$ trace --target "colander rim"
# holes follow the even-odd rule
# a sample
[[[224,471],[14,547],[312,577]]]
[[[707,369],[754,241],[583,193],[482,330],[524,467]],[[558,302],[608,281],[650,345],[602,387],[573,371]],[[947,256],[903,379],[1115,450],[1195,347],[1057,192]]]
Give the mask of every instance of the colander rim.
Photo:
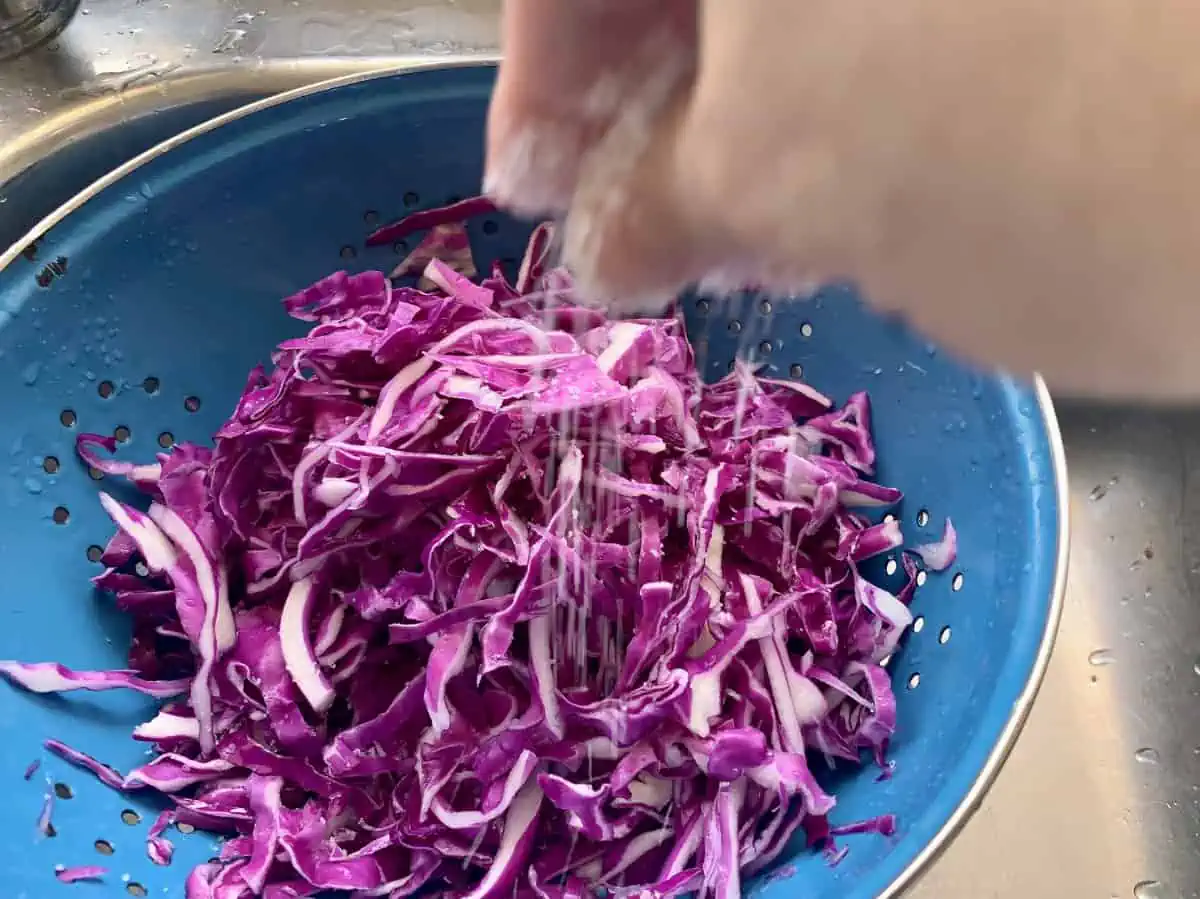
[[[992,750],[971,785],[941,828],[879,895],[877,899],[894,899],[917,880],[951,843],[979,807],[1011,753],[1031,711],[1043,683],[1055,645],[1065,601],[1070,540],[1068,475],[1064,442],[1053,402],[1043,378],[1035,373],[1031,382],[1046,434],[1054,480],[1058,527],[1056,536],[1054,572],[1046,624],[1029,675]],[[42,219],[0,256],[0,273],[6,270],[25,250],[86,203],[152,161],[194,139],[259,112],[328,91],[391,76],[433,70],[499,67],[502,56],[495,54],[474,54],[467,56],[424,60],[408,59],[315,82],[251,102],[186,129],[143,152],[98,179]]]

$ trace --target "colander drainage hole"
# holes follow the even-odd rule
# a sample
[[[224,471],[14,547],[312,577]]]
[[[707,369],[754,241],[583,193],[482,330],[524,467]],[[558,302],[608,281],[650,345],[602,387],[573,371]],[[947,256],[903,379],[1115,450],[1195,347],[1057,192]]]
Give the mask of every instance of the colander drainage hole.
[[[147,888],[137,882],[131,882],[126,885],[126,889],[129,894],[139,897],[146,897],[148,894]]]
[[[89,467],[89,477],[94,480],[98,481],[103,479],[104,475],[100,470],[93,467]]]
[[[103,548],[98,545],[90,545],[87,549],[86,553],[88,561],[96,563],[100,562],[103,554]]]
[[[493,220],[485,220],[482,225],[482,230],[483,234],[491,236],[496,234],[499,229],[498,223]]]
[[[180,833],[187,834],[194,833],[196,829],[194,825],[184,822],[176,824],[176,828]]]
[[[921,679],[919,672],[913,672],[910,676],[907,682],[908,690],[914,690],[919,686]]]
[[[159,378],[153,376],[149,376],[144,379],[142,386],[146,393],[151,395],[155,394],[159,391],[161,384]]]
[[[759,304],[759,310],[762,315],[770,315],[773,310],[773,305],[769,299],[762,299]]]
[[[394,243],[393,246],[393,251],[396,255],[401,256],[407,255],[409,249],[407,243],[402,240]]]
[[[925,508],[918,511],[916,518],[916,522],[918,526],[924,527],[930,522],[930,513]]]
[[[895,575],[898,569],[898,561],[893,557],[889,557],[886,562],[885,567],[885,571],[888,576]]]
[[[943,628],[939,634],[938,640],[941,645],[944,645],[948,643],[951,637],[951,628],[947,626]]]
[[[56,782],[52,787],[57,798],[64,800],[68,800],[72,799],[74,795],[72,790],[67,784],[60,782]]]
[[[804,373],[804,369],[802,365],[797,363],[791,365],[789,371],[792,378],[799,379],[803,377]]]
[[[133,809],[126,809],[121,812],[120,816],[123,823],[127,825],[132,826],[139,824],[141,820],[141,815]]]
[[[70,409],[65,409],[60,412],[59,420],[62,425],[69,428],[74,426],[77,421],[76,413]]]
[[[374,226],[378,224],[380,217],[378,212],[374,210],[367,210],[363,215],[364,223],[369,226]]]
[[[52,516],[54,523],[61,525],[65,525],[70,520],[70,513],[68,508],[64,506],[57,506],[53,511]]]
[[[106,380],[99,382],[97,387],[97,391],[100,397],[106,399],[110,398],[115,393],[115,388],[113,382]]]
[[[149,569],[145,562],[139,560],[135,565],[135,573],[140,577],[147,577],[149,574]]]
[[[759,346],[760,353],[765,356],[771,354],[774,348],[773,344],[769,341],[762,341]]]
[[[925,625],[925,620],[923,616],[917,616],[912,623],[912,629],[913,633],[921,633]]]
[[[403,199],[404,205],[409,208],[414,207],[420,203],[420,196],[415,192],[409,191],[404,194]]]
[[[697,313],[701,316],[707,316],[712,305],[708,299],[699,299],[696,303],[696,307]]]
[[[195,396],[190,396],[185,399],[184,404],[185,410],[191,413],[195,413],[200,409],[201,401],[199,397]]]
[[[113,845],[108,841],[103,839],[99,839],[94,842],[94,847],[99,854],[107,856],[112,856],[115,851]]]
[[[157,441],[160,447],[165,448],[169,448],[174,445],[175,440],[173,434],[167,430],[159,434]]]
[[[733,319],[728,322],[727,328],[732,333],[740,333],[743,328],[743,323],[738,319]]]
[[[964,582],[964,576],[960,571],[954,575],[951,585],[952,590],[956,592],[961,590]]]
[[[119,442],[124,443],[129,441],[131,437],[131,431],[128,426],[120,425],[114,429],[113,436]]]
[[[927,570],[922,569],[917,572],[916,577],[916,582],[918,586],[922,586],[926,583],[928,576]]]
[[[60,462],[58,458],[54,456],[47,456],[43,459],[42,466],[43,470],[48,474],[56,474],[60,468]]]
[[[346,245],[341,248],[340,253],[341,258],[347,260],[355,258],[357,254],[357,250],[352,245]]]
[[[811,323],[806,321],[801,324],[800,328],[800,332],[803,337],[808,338],[813,335],[813,327]]]

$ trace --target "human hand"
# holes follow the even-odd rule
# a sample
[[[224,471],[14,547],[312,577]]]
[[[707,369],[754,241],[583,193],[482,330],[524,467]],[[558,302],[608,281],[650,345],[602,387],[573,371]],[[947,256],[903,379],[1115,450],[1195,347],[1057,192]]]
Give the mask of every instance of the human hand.
[[[565,215],[564,258],[584,287],[623,312],[662,303],[686,283],[761,284],[788,293],[828,277],[852,277],[878,305],[901,311],[920,329],[978,362],[1046,375],[1053,389],[1101,395],[1167,398],[1200,397],[1200,355],[1189,348],[1200,323],[1200,126],[1200,67],[1194,52],[1200,8],[1183,0],[996,0],[988,5],[944,0],[735,0],[509,0],[505,20],[505,55],[490,122],[488,190],[515,210]]]

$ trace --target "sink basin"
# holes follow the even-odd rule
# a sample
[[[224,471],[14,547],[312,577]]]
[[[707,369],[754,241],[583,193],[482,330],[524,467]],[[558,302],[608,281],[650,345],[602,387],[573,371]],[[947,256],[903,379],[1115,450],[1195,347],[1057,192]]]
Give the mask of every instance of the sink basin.
[[[1200,526],[1200,412],[1162,412],[1058,402],[1072,484],[1072,567],[1058,645],[1041,694],[1011,759],[979,812],[910,895],[922,899],[971,896],[1005,899],[1074,896],[1155,898],[1200,896]],[[255,99],[327,78],[384,67],[418,64],[432,52],[471,55],[495,49],[498,0],[263,0],[250,11],[233,0],[189,0],[157,5],[134,0],[91,0],[58,44],[0,70],[0,249],[18,241],[43,217],[97,177],[179,131]]]
[[[234,65],[198,70],[179,69],[115,91],[106,86],[83,86],[68,93],[69,104],[0,147],[0,246],[8,247],[26,235],[41,219],[98,178],[161,141],[209,119],[257,99],[326,79],[381,68],[420,63],[421,57],[380,59],[284,60],[265,62],[254,66]]]

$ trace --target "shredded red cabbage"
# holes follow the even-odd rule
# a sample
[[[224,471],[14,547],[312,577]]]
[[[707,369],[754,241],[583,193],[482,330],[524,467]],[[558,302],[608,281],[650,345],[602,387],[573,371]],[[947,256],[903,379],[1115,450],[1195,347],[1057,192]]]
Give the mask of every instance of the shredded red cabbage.
[[[901,493],[869,480],[876,462],[865,393],[839,407],[806,385],[762,377],[744,363],[716,385],[701,382],[682,324],[675,320],[614,321],[575,302],[567,273],[545,266],[552,230],[539,227],[515,285],[497,268],[473,281],[460,217],[493,209],[486,201],[469,201],[383,229],[377,242],[432,228],[401,273],[421,274],[429,289],[395,285],[380,272],[336,273],[284,302],[312,331],[279,347],[268,370],[258,367],[212,449],[181,443],[148,466],[110,460],[112,440],[81,436],[78,452],[96,470],[128,478],[151,497],[147,513],[103,497],[117,528],[96,581],[135,622],[127,670],[83,673],[50,663],[0,662],[0,674],[30,691],[134,689],[168,702],[133,734],[158,755],[126,775],[56,740],[46,746],[120,791],[154,790],[175,800],[152,828],[147,853],[159,865],[170,862],[169,824],[189,824],[229,835],[219,859],[190,873],[188,897],[308,896],[341,889],[358,896],[583,897],[601,886],[620,896],[740,895],[740,883],[774,861],[800,827],[813,839],[896,829],[890,817],[830,830],[834,801],[809,770],[810,755],[858,763],[865,749],[882,763],[895,726],[895,697],[882,664],[908,626],[917,565],[905,558],[908,583],[896,596],[860,575],[860,562],[902,548],[898,523],[871,524],[863,510],[896,504]],[[60,879],[100,876],[101,868],[62,870]],[[936,567],[948,551],[922,553]]]
[[[83,881],[92,881],[102,879],[108,872],[107,868],[94,865],[84,865],[86,866],[67,867],[56,870],[56,877],[60,882],[68,884]]]

